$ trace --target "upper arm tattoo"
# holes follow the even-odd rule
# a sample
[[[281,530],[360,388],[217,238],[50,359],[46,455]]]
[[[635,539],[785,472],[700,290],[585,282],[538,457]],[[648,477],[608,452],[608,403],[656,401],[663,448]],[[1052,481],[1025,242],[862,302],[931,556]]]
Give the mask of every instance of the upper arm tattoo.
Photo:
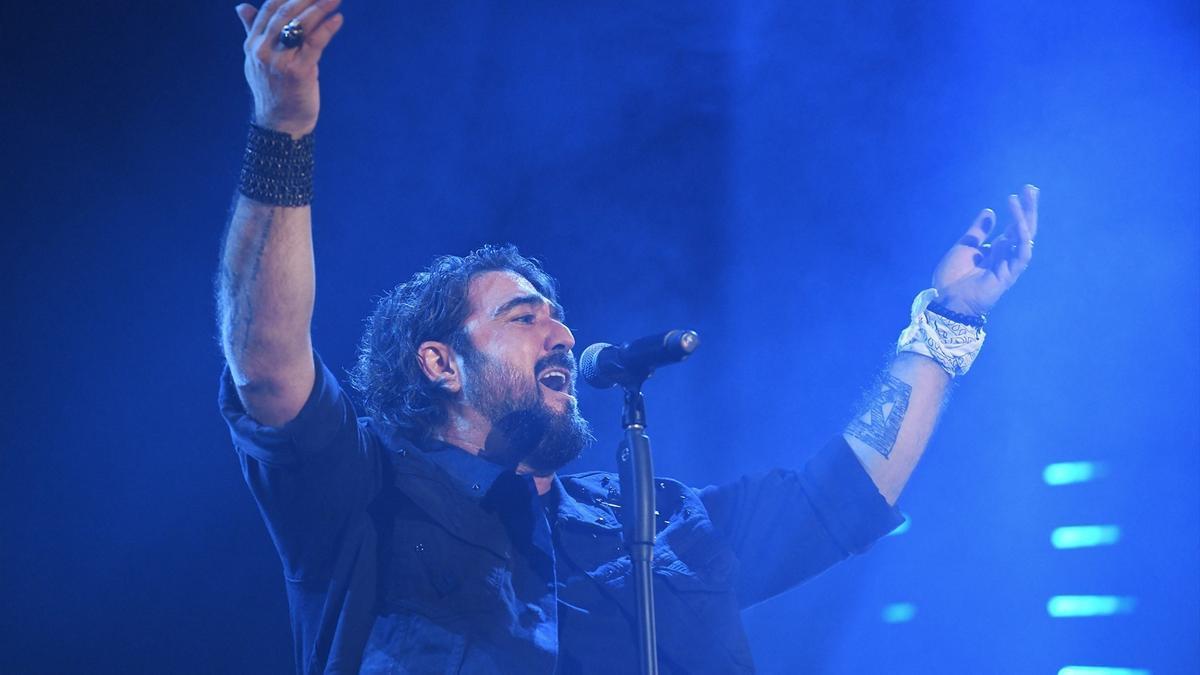
[[[894,447],[899,429],[906,413],[912,389],[911,385],[885,372],[866,394],[855,416],[847,426],[846,433],[860,440],[887,459]]]

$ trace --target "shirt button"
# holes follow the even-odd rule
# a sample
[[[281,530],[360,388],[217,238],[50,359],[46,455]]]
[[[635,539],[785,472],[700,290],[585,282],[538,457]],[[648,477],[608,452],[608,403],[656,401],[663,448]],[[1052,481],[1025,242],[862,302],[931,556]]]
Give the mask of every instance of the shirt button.
[[[665,482],[660,481],[657,486],[661,489],[666,489],[666,485]]]
[[[606,520],[603,516],[598,516],[595,518],[595,522],[599,524],[603,524],[607,521]]]
[[[417,543],[414,547],[415,551],[420,553],[425,551],[425,547],[423,543]]]

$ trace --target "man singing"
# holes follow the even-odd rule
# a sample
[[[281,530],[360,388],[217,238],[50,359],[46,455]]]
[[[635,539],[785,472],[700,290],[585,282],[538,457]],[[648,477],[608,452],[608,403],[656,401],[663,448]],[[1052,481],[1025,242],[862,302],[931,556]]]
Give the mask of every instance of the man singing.
[[[315,281],[311,235],[312,135],[318,116],[318,60],[343,23],[337,0],[267,0],[261,8],[236,7],[246,31],[245,72],[255,104],[237,198],[218,273],[219,324],[226,361],[219,400],[244,472],[284,566],[298,671],[306,673],[606,673],[632,671],[637,643],[629,556],[622,537],[621,484],[611,473],[557,474],[592,438],[576,407],[574,341],[557,300],[554,282],[538,263],[505,246],[485,246],[463,257],[444,256],[383,297],[368,324],[352,379],[365,417],[313,350],[310,333]],[[984,210],[934,271],[933,287],[919,294],[890,364],[868,391],[854,419],[806,464],[696,490],[664,478],[655,481],[659,517],[653,564],[660,671],[666,673],[733,673],[754,671],[739,610],[787,590],[852,554],[861,552],[903,520],[893,506],[927,443],[951,379],[966,372],[983,344],[985,315],[1028,265],[1037,228],[1037,189],[1028,186],[1009,198],[1012,222],[1001,229],[992,210]]]

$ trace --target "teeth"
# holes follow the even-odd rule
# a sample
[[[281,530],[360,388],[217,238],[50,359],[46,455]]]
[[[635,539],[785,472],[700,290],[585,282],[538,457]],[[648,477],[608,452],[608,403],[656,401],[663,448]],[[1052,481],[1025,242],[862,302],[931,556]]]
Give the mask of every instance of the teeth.
[[[556,391],[560,391],[564,389],[568,381],[568,377],[564,372],[558,371],[548,371],[541,376],[539,380],[542,384]]]

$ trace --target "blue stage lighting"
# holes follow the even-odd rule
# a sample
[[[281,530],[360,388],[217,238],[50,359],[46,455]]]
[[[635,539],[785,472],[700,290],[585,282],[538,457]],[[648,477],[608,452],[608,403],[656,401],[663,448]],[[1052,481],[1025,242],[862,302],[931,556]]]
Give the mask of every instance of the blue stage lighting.
[[[884,607],[882,611],[882,618],[885,623],[902,623],[910,621],[915,615],[916,611],[916,606],[911,603],[893,603]]]
[[[1051,535],[1051,543],[1055,548],[1060,549],[1080,548],[1116,544],[1120,537],[1120,528],[1115,525],[1090,525],[1086,526],[1068,526],[1056,528]]]
[[[1067,667],[1058,669],[1058,675],[1150,675],[1150,670],[1146,670],[1139,668],[1110,668],[1105,665],[1067,665]]]
[[[1051,617],[1071,617],[1104,616],[1129,613],[1133,610],[1134,599],[1130,597],[1091,595],[1065,595],[1052,597],[1047,604],[1047,611]]]
[[[890,532],[888,536],[902,535],[909,530],[911,526],[911,518],[907,513],[903,513],[904,521],[898,526]]]
[[[1056,486],[1086,482],[1102,477],[1106,471],[1106,467],[1103,463],[1097,462],[1078,461],[1050,464],[1044,469],[1043,477],[1046,484]]]

